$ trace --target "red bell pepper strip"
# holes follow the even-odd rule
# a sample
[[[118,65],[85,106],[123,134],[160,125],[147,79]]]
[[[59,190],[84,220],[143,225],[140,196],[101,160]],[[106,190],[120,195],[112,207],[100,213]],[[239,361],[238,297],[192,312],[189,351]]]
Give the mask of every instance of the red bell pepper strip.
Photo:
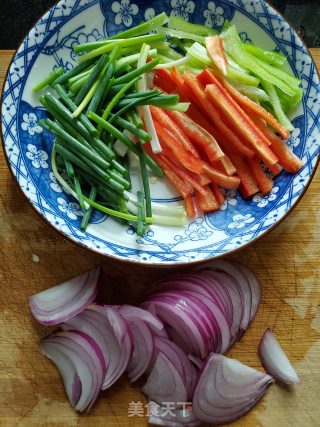
[[[199,192],[195,189],[195,194],[198,206],[204,212],[211,212],[217,210],[219,210],[220,206],[218,202],[215,197],[214,193],[212,191],[209,186],[205,186],[207,187],[204,187],[205,193]]]
[[[189,136],[183,132],[178,128],[176,123],[172,119],[169,113],[169,109],[167,112],[159,108],[154,106],[150,106],[150,108],[153,118],[168,131],[169,131],[172,136],[182,144],[184,148],[190,152],[193,156],[197,158],[199,157],[198,153],[188,138]]]
[[[190,186],[195,189],[199,192],[205,194],[205,190],[204,190],[202,185],[200,185],[198,181],[194,179],[193,178],[190,174],[185,168],[181,167],[174,162],[169,158],[166,156],[161,155],[163,159],[164,158],[171,170],[175,172],[180,178]]]
[[[271,142],[271,149],[275,152],[279,159],[278,164],[288,172],[295,173],[299,171],[303,165],[303,163],[290,149],[285,142],[281,139],[267,126],[260,120],[256,120],[256,124]],[[266,161],[266,166],[274,173],[269,164]]]
[[[218,186],[215,182],[212,182],[211,185],[212,190],[219,205],[222,205],[225,199]]]
[[[236,189],[239,187],[240,181],[238,177],[236,176],[229,176],[225,175],[218,170],[214,168],[214,167],[207,164],[204,164],[203,171],[205,173],[218,185],[224,188],[229,189]]]
[[[215,36],[206,37],[205,42],[208,53],[214,64],[222,73],[223,75],[227,75],[227,71],[228,63],[223,47],[222,43],[222,39],[217,35]]]
[[[231,147],[226,144],[223,148],[226,153],[236,167],[238,176],[240,177],[240,182],[239,189],[241,193],[244,198],[248,198],[259,192],[259,188],[257,184],[256,180],[251,170],[248,166],[247,159],[242,157],[237,153]]]
[[[244,140],[251,145],[262,158],[267,160],[269,163],[273,164],[277,163],[279,159],[264,141],[254,124],[252,127],[250,118],[238,107],[236,103],[232,102],[221,92],[217,86],[212,84],[207,86],[205,90],[208,95],[210,100],[219,110],[225,119],[231,123]]]
[[[187,116],[187,115],[177,111],[168,111],[167,113],[172,120],[180,129],[194,144],[205,152],[208,158],[212,163],[224,156],[224,154],[219,145],[213,136]]]
[[[216,72],[215,76],[237,103],[247,112],[251,112],[260,117],[268,123],[272,128],[278,132],[283,139],[288,139],[290,133],[289,130],[282,126],[274,116],[260,105],[255,102],[245,95],[241,93],[220,75]],[[208,73],[213,74],[208,70],[204,70]]]
[[[255,159],[257,158],[251,158],[253,159],[248,159],[248,163],[257,182],[261,192],[265,195],[271,192],[272,188],[273,188],[274,184],[273,180],[266,175],[261,166],[259,160]]]
[[[191,155],[191,153],[185,149],[181,143],[175,138],[161,125],[154,119],[155,128],[161,143],[164,153],[167,154],[171,158],[172,156],[188,170],[195,173],[200,174],[203,170],[203,162],[202,160]]]
[[[246,128],[250,129],[250,132],[257,137],[268,146],[271,145],[270,141],[266,138],[264,134],[259,131],[246,113],[241,107],[238,102],[233,99],[233,98],[216,77],[213,73],[208,70],[204,70],[204,71],[196,77],[202,83],[205,88],[209,84],[205,85],[205,81],[211,81],[209,85],[213,84],[220,93],[233,107],[237,111],[239,115],[245,123]]]
[[[191,186],[177,175],[170,167],[167,163],[165,159],[162,155],[156,154],[158,155],[153,155],[154,160],[161,166],[165,174],[182,197],[185,198],[192,194],[194,190]],[[149,155],[152,155],[151,149],[150,151]]]
[[[165,91],[165,92],[170,93],[174,90],[176,86],[172,78],[170,71],[166,69],[158,69],[154,77],[153,81],[154,85],[160,88]]]
[[[185,72],[183,76],[186,85],[189,89],[191,101],[200,109],[203,114],[211,120],[213,125],[219,132],[221,137],[227,140],[229,144],[231,144],[241,153],[247,157],[253,157],[255,153],[252,149],[246,146],[238,137],[228,125],[224,123],[217,109],[210,101],[209,97],[204,93],[203,89],[198,81],[192,74]],[[220,143],[220,140],[214,132],[213,135]]]
[[[187,215],[189,218],[193,218],[196,216],[196,212],[192,196],[190,195],[188,195],[188,196],[184,198],[184,204]]]

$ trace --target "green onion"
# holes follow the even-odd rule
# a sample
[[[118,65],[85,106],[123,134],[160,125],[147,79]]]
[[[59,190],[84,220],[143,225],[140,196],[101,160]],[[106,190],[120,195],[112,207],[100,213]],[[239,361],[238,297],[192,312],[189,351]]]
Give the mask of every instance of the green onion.
[[[109,61],[107,70],[104,75],[101,79],[99,83],[98,87],[88,107],[88,111],[96,112],[98,110],[110,87],[109,85],[110,81],[113,76],[114,72],[114,64],[122,49],[118,46],[115,46],[111,53]]]
[[[75,174],[74,169],[72,165],[66,158],[63,158],[64,163],[67,174],[70,180],[73,181],[75,177]]]
[[[69,108],[71,112],[74,112],[77,108],[76,104],[73,102],[64,89],[61,85],[55,83],[54,88],[60,97],[63,103]],[[91,135],[95,135],[97,133],[97,129],[93,126],[89,119],[83,114],[80,114],[79,118],[80,122],[84,125],[87,130]]]
[[[139,58],[139,53],[135,53],[124,57],[118,60],[117,59],[116,65],[119,66],[125,64],[133,64],[137,62]],[[157,55],[157,49],[151,49],[148,56],[151,57]]]
[[[143,23],[132,28],[131,29],[120,32],[115,35],[111,37],[109,37],[109,40],[120,38],[127,38],[134,37],[145,34],[149,33],[151,31],[155,30],[169,21],[169,19],[165,12],[160,13],[162,14],[157,15],[153,18],[148,21],[144,22]]]
[[[146,164],[145,153],[140,143],[139,145],[139,156],[141,173],[144,191],[146,207],[146,216],[151,217],[152,217],[152,210],[151,197],[149,181],[147,169]]]
[[[138,137],[140,139],[145,142],[147,142],[151,140],[151,138],[150,134],[149,134],[143,130],[136,127],[135,125],[128,121],[120,117],[116,117],[114,121],[113,121],[116,125],[121,127],[122,128],[127,130]],[[111,115],[111,120],[113,116],[114,115]]]
[[[171,94],[173,95],[164,95],[152,96],[154,97],[149,96],[127,99],[127,98],[120,101],[117,105],[118,108],[122,109],[122,108],[132,104],[134,102],[136,106],[141,105],[150,105],[159,106],[171,104],[177,104],[179,101],[179,95],[175,94]]]
[[[38,92],[39,92],[47,86],[53,84],[58,78],[60,76],[64,73],[64,68],[63,70],[62,66],[51,72],[40,82],[33,87],[33,91]]]
[[[101,47],[96,48],[81,56],[79,59],[80,62],[88,60],[104,54],[110,52],[116,44],[117,45],[123,47],[139,46],[146,42],[147,43],[158,41],[165,41],[165,34],[153,34],[151,35],[146,35],[129,39],[119,40],[120,41],[114,40],[113,44],[108,41],[107,40],[107,44],[101,45]],[[85,45],[79,45],[74,48],[74,52],[78,53],[87,50]]]
[[[119,84],[126,83],[132,79],[136,78],[136,77],[140,76],[148,71],[149,71],[154,68],[158,63],[159,65],[160,60],[161,59],[157,58],[153,60],[140,67],[139,67],[128,73],[120,77],[115,80],[115,84]]]
[[[137,109],[134,109],[131,111],[132,115],[132,121],[138,128],[142,128],[144,125],[144,124],[139,114],[136,110]]]
[[[57,79],[55,82],[55,84],[62,84],[66,82],[71,78],[79,74],[85,70],[89,67],[90,67],[94,60],[91,59],[87,61],[84,61],[80,64],[68,71]]]
[[[143,193],[140,191],[138,191],[137,194],[137,201],[138,213],[137,230],[137,234],[138,236],[142,236],[144,233],[145,229],[144,225],[145,221],[144,199]]]
[[[91,72],[93,68],[93,66],[90,67],[90,68],[75,76],[70,78],[68,81],[68,85],[69,87],[71,86],[79,80],[83,78],[84,77],[88,77]]]
[[[78,123],[74,121],[66,120],[65,117],[60,114],[57,110],[53,108],[53,106],[49,104],[45,97],[40,97],[40,101],[42,104],[46,109],[59,123],[70,135],[89,148],[90,148],[90,144],[86,139],[80,132],[81,130],[81,126],[79,132],[79,128],[79,123]]]
[[[141,77],[136,77],[136,78],[128,82],[114,97],[109,103],[106,108],[102,116],[102,117],[105,121],[108,117],[113,108],[116,106],[119,101],[123,96],[130,88],[136,84],[136,83],[140,78]]]
[[[52,169],[53,173],[57,180],[63,188],[67,191],[76,199],[77,199],[77,195],[74,191],[72,187],[63,179],[59,173],[57,168],[56,157],[57,153],[56,148],[56,140],[55,142],[52,149],[51,160]],[[89,206],[85,201],[85,205],[86,209],[90,207]]]
[[[85,207],[83,195],[81,186],[79,178],[76,175],[74,178],[74,184],[75,190],[77,194],[78,200],[81,208],[84,209],[85,209]]]
[[[77,95],[74,101],[74,103],[78,106],[83,100],[89,91],[90,89],[97,80],[102,71],[106,65],[108,59],[107,55],[103,55],[96,64],[93,69],[86,81]]]
[[[64,141],[74,150],[82,154],[94,163],[104,169],[109,169],[110,164],[99,155],[98,154],[82,144],[75,138],[68,133],[57,123],[52,122],[50,119],[47,119],[46,122],[52,132],[59,138]]]
[[[90,207],[85,213],[82,219],[80,228],[81,228],[82,231],[85,231],[87,229],[92,212],[92,207]],[[90,191],[89,198],[90,200],[95,201],[97,194],[97,187],[94,185],[93,184]]]
[[[87,75],[85,75],[78,79],[73,83],[71,84],[69,88],[70,92],[74,95],[77,95],[80,91],[84,85],[85,83],[88,79],[91,72]]]
[[[111,124],[96,114],[89,112],[89,118],[91,119],[101,126],[101,127],[106,129],[110,133],[118,140],[118,139],[132,151],[138,156],[138,150],[135,144],[121,132]],[[153,172],[157,176],[162,177],[164,174],[162,170],[152,158],[146,155],[146,162],[148,166]]]
[[[159,90],[155,90],[157,89],[153,90],[149,90],[144,92],[137,93],[139,92],[131,93],[132,94],[127,94],[125,98],[128,99],[133,99],[145,97],[148,97],[153,94],[154,95],[160,95],[160,94]]]

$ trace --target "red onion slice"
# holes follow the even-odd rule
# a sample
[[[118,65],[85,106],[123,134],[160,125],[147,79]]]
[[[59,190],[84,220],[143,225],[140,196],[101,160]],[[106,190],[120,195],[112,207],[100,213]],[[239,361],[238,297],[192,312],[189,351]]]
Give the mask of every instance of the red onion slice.
[[[82,388],[80,379],[74,364],[70,357],[58,348],[60,347],[55,345],[51,343],[44,341],[39,345],[43,354],[49,358],[56,366],[61,376],[63,381],[66,394],[72,407],[75,407],[81,395]]]
[[[48,345],[50,345],[57,349],[72,361],[78,376],[81,382],[81,394],[74,408],[80,412],[89,411],[99,395],[105,373],[101,351],[91,339],[86,334],[73,332],[69,331],[55,334],[43,340],[40,345],[44,354],[50,350],[50,346],[48,351]]]
[[[160,337],[154,337],[155,350],[154,355],[154,363],[160,351],[167,356],[167,357],[176,369],[183,380],[187,390],[188,394],[188,399],[192,397],[194,388],[195,377],[197,377],[196,370],[191,363],[186,354],[177,344],[170,340]]]
[[[174,409],[163,407],[158,407],[153,411],[148,420],[149,424],[158,425],[168,427],[196,427],[202,424],[194,415],[191,405],[182,409]]]
[[[129,305],[123,305],[119,306],[118,310],[122,317],[130,324],[131,321],[135,322],[136,321],[142,321],[146,323],[151,329],[157,333],[159,332],[161,333],[164,328],[164,326],[161,320],[148,311],[141,308]]]
[[[117,381],[127,368],[133,351],[133,341],[129,327],[125,320],[120,315],[116,309],[109,306],[105,306],[91,305],[87,310],[93,316],[98,317],[106,329],[105,331],[108,335],[108,341],[110,346],[109,357],[109,367],[102,388],[104,390],[110,387]]]
[[[250,321],[252,321],[255,316],[261,301],[262,295],[262,291],[260,283],[255,275],[252,270],[251,270],[246,266],[242,264],[238,263],[234,263],[240,270],[244,275],[246,277],[251,289],[252,300],[251,309]]]
[[[142,390],[148,397],[151,400],[161,405],[167,402],[172,402],[174,403],[187,401],[187,391],[183,380],[177,370],[166,356],[161,352],[159,352],[155,363],[145,385]]]
[[[189,360],[193,363],[193,365],[197,367],[198,370],[200,370],[202,369],[204,365],[204,361],[203,361],[199,358],[196,356],[192,354],[189,354],[188,356]]]
[[[174,307],[172,300],[167,301],[163,298],[156,301],[153,299],[145,302],[141,305],[146,309],[150,308],[164,323],[169,337],[184,349],[188,349],[188,352],[202,355],[206,355],[206,346],[203,335],[199,330],[198,325],[194,323],[194,321],[185,311],[182,307]]]
[[[272,377],[266,374],[257,371],[244,365],[238,361],[226,358],[225,356],[215,354],[211,354],[207,359],[195,389],[193,400],[193,410],[194,414],[200,421],[217,424],[229,423],[241,417],[252,408],[267,390],[273,381]]]
[[[241,332],[239,338],[244,333],[248,326],[250,321],[251,315],[252,294],[250,285],[246,277],[234,263],[230,261],[222,259],[218,259],[203,267],[200,269],[207,269],[222,271],[231,276],[237,283],[241,292],[243,302],[243,306],[244,310],[240,325],[240,330]]]
[[[129,378],[131,382],[135,382],[137,380],[146,372],[150,365],[152,359],[154,348],[154,342],[152,333],[149,327],[142,320],[136,320],[130,323],[130,328],[133,338],[134,346],[132,356],[127,368]]]
[[[261,361],[267,372],[271,375],[277,380],[286,384],[291,385],[298,384],[300,383],[300,379],[297,374],[277,340],[273,334],[270,329],[267,329],[264,334],[260,342],[259,349],[259,356]]]
[[[48,289],[30,297],[29,302],[30,308],[37,321],[44,325],[56,325],[65,321],[75,316],[85,309],[95,299],[97,292],[97,283],[99,275],[99,268],[94,269],[84,273],[61,284]]]

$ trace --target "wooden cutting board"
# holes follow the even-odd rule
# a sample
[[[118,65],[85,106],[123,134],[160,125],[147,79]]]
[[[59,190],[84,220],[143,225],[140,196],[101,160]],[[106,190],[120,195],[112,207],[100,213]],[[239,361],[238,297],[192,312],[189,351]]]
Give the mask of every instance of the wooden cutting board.
[[[0,149],[0,390],[0,427],[19,426],[77,426],[140,427],[148,425],[143,407],[147,402],[140,392],[138,386],[131,387],[124,377],[110,390],[102,393],[98,402],[88,416],[79,416],[69,406],[57,370],[38,350],[38,341],[50,332],[33,321],[28,310],[28,296],[58,283],[98,264],[102,265],[101,286],[101,298],[110,303],[138,303],[155,279],[166,276],[174,270],[147,268],[120,263],[89,252],[66,240],[41,220],[18,189],[8,170],[3,154]],[[269,235],[233,256],[254,270],[259,278],[263,288],[263,300],[256,318],[243,338],[230,352],[230,356],[258,369],[262,369],[257,354],[257,346],[266,327],[272,328],[302,379],[302,384],[292,389],[273,385],[267,394],[249,414],[237,422],[233,426],[311,427],[320,426],[320,313],[319,309],[320,295],[320,175],[319,170],[307,192],[293,213]],[[0,82],[1,86],[13,51],[0,51]],[[314,49],[310,51],[320,68],[320,49]],[[129,417],[129,408],[133,406],[132,401],[140,409],[135,416]]]

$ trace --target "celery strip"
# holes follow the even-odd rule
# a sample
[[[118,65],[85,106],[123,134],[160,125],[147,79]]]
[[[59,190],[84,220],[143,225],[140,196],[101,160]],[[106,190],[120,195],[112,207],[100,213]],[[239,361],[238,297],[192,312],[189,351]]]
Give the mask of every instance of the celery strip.
[[[248,53],[268,63],[277,67],[282,67],[287,62],[287,58],[282,54],[274,51],[264,50],[252,44],[249,44],[243,43],[243,47],[246,51]]]
[[[211,28],[201,25],[190,23],[179,16],[171,15],[167,26],[171,29],[199,35],[204,36],[217,35],[218,33],[217,31],[212,28]]]
[[[188,33],[183,31],[173,30],[175,29],[160,27],[162,28],[157,29],[158,33],[164,34],[168,36],[173,37],[180,39],[183,39],[190,40],[204,44],[205,42],[205,37],[192,33]]]
[[[247,85],[241,85],[234,84],[235,88],[241,93],[245,95],[255,101],[261,102],[265,102],[269,100],[268,96],[264,90],[257,87],[255,87]]]
[[[239,65],[249,69],[253,74],[266,81],[276,86],[284,92],[290,96],[294,96],[297,91],[293,89],[289,85],[266,69],[267,64],[271,68],[273,67],[268,64],[264,63],[264,66],[261,66],[259,62],[260,60],[248,53],[243,49],[241,40],[238,34],[235,26],[230,26],[228,30],[223,34],[223,43],[224,47],[227,52]]]
[[[129,38],[138,36],[146,34],[153,30],[155,30],[168,22],[169,20],[168,16],[163,12],[160,14],[155,16],[155,17],[148,21],[144,22],[139,25],[132,28],[131,29],[120,32],[115,35],[108,38],[110,40],[112,40],[120,38]]]
[[[260,80],[254,76],[251,75],[246,73],[240,69],[234,67],[230,65],[227,68],[227,77],[226,75],[227,80],[237,84],[242,84],[251,86],[256,87],[258,87],[260,83]]]
[[[278,120],[280,124],[289,130],[293,132],[294,128],[292,124],[284,112],[282,108],[280,100],[276,90],[274,86],[268,82],[262,80],[261,83],[264,89],[268,95],[269,97],[269,102],[271,105],[274,111],[274,113]]]
[[[186,50],[188,54],[201,63],[205,65],[212,65],[212,61],[208,54],[207,49],[203,46],[197,42],[191,46],[189,47],[185,47],[185,51]]]

